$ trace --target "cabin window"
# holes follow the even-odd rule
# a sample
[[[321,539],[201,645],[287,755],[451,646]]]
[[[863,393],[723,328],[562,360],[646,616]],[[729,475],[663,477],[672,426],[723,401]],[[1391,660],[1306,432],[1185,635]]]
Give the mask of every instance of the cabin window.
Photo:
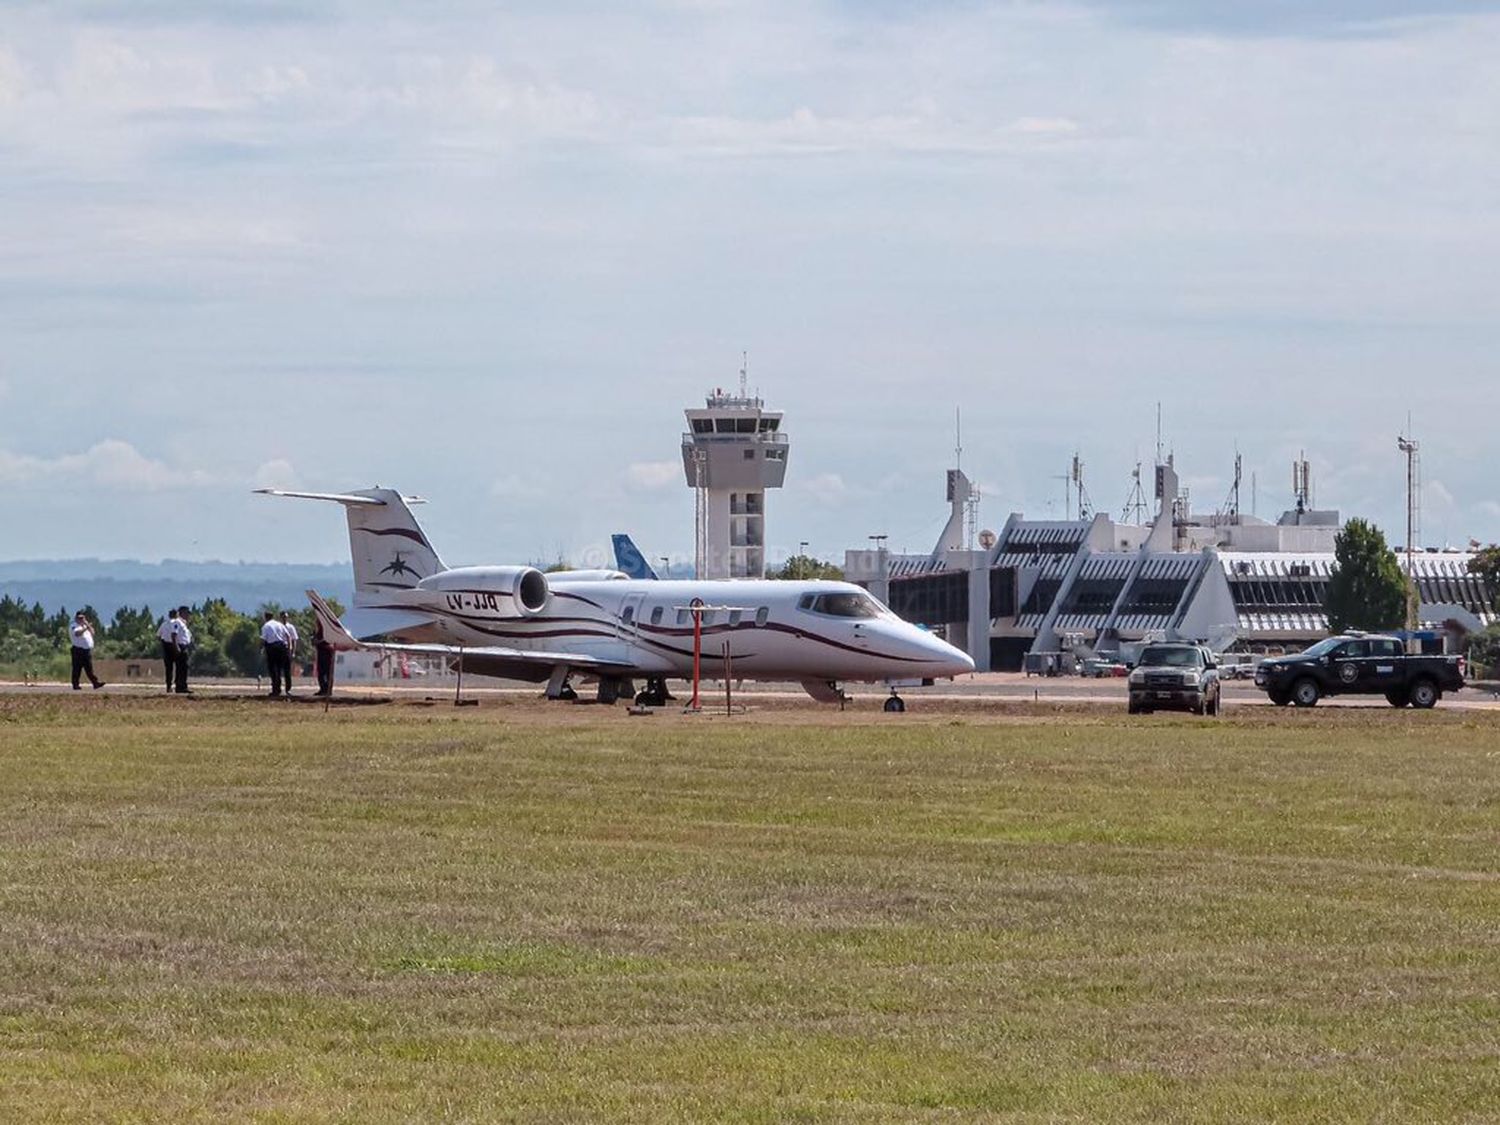
[[[742,611],[738,609],[729,610],[728,617],[728,624],[731,626],[737,626],[741,623],[742,617]]]
[[[664,610],[660,605],[652,608],[650,621],[652,625],[659,625],[662,621]]]
[[[629,625],[634,619],[634,606],[626,606],[621,614],[622,622]]]
[[[734,419],[730,418],[719,418],[714,420],[715,426],[716,433],[734,433]]]
[[[755,615],[755,626],[762,627],[766,625],[769,617],[769,608],[764,606],[758,608]]]
[[[802,610],[811,610],[817,595],[808,593],[801,596],[798,603],[798,608]]]
[[[676,624],[680,626],[688,624],[690,620],[690,611],[685,608],[679,608],[676,612]]]
[[[701,613],[702,626],[706,628],[714,624],[716,616],[716,611],[711,609],[703,609]]]
[[[756,418],[741,418],[735,420],[736,424],[736,431],[740,433],[752,433],[756,432]]]

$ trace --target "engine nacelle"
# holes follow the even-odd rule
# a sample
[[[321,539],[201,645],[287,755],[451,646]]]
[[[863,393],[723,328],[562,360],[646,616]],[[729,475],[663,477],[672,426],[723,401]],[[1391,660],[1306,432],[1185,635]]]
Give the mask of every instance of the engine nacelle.
[[[534,616],[544,611],[550,600],[550,590],[546,576],[536,568],[523,566],[499,567],[480,566],[450,569],[420,580],[417,590],[443,594],[453,609],[506,618],[521,618]]]

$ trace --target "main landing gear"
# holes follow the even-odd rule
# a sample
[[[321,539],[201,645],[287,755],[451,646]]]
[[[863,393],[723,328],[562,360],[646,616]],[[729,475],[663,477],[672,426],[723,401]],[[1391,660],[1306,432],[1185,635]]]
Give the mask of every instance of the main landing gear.
[[[903,713],[907,710],[904,701],[897,693],[896,689],[892,687],[890,696],[884,701],[883,710],[886,713]]]

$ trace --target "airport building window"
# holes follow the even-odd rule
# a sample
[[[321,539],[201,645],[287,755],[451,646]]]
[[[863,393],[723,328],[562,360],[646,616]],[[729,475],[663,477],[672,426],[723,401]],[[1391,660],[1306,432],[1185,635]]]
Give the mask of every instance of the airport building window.
[[[1175,609],[1187,585],[1186,579],[1164,578],[1142,578],[1133,585],[1121,612],[1123,616],[1140,615],[1168,615]]]
[[[752,448],[748,448],[743,451],[743,460],[753,460],[755,456],[755,450]]]
[[[907,621],[927,625],[941,625],[967,622],[970,609],[968,572],[956,571],[903,579],[892,580],[889,585],[889,604],[892,612]]]
[[[1123,576],[1115,578],[1078,579],[1073,585],[1061,610],[1065,614],[1096,614],[1107,613],[1111,610],[1123,587],[1125,580]]]
[[[989,574],[989,600],[988,615],[991,619],[1015,617],[1016,613],[1016,580],[1014,567],[992,567]]]
[[[1051,607],[1062,585],[1061,579],[1037,579],[1021,609],[1021,614],[1033,614],[1046,613]]]

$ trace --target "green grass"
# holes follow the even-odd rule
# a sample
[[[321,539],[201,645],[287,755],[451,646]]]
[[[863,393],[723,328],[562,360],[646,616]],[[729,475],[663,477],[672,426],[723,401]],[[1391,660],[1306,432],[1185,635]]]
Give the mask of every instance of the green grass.
[[[1500,716],[1453,712],[1244,712],[1221,723],[1164,718],[1130,723],[1104,709],[900,719],[794,712],[738,720],[627,719],[621,710],[498,704],[474,710],[396,706],[338,710],[115,697],[0,699],[0,1120],[943,1120],[1492,1119],[1500,1101]]]

